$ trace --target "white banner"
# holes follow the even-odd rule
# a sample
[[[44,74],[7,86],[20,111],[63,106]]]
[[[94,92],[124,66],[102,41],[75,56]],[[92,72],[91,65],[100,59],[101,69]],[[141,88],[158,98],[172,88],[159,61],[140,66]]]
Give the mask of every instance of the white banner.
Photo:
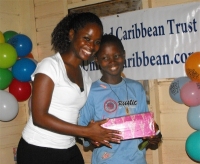
[[[110,34],[110,33],[121,39],[126,51],[126,60],[123,73],[126,77],[138,80],[143,80],[165,78],[173,78],[185,76],[184,64],[188,56],[194,52],[200,51],[200,2],[196,2],[194,3],[190,3],[178,5],[141,10],[114,15],[101,18],[104,28],[104,33]],[[100,78],[101,74],[96,65],[93,61],[85,63],[84,69],[89,72],[92,80],[96,80]]]

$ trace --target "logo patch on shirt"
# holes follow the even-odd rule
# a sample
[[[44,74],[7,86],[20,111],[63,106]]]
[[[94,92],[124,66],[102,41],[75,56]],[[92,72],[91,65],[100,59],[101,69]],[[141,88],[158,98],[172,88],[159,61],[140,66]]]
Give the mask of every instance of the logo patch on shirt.
[[[118,107],[118,103],[115,101],[111,99],[110,99],[106,100],[106,102],[104,104],[104,110],[108,112],[109,113],[111,113],[115,111]]]
[[[102,159],[106,159],[110,157],[112,155],[106,152],[104,152],[103,156],[102,154]]]
[[[101,84],[100,86],[105,89],[107,88],[105,85]]]

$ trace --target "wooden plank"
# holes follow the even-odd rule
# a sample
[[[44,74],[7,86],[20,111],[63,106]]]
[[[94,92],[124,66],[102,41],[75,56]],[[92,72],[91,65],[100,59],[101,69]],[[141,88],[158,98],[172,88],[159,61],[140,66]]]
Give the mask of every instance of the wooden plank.
[[[149,149],[146,151],[146,158],[147,164],[154,164],[153,161],[153,156],[152,155],[153,151]]]
[[[71,4],[72,2],[72,0],[67,0],[67,4]]]
[[[192,129],[189,125],[187,121],[187,114],[185,113],[161,113],[160,118],[161,116],[161,129],[164,141],[166,139],[170,139],[185,140],[193,131],[194,133],[194,129]]]
[[[182,4],[187,3],[194,2],[196,2],[194,1],[199,2],[199,0],[166,0],[168,1],[164,0],[153,0],[155,1],[152,7],[156,7],[167,6],[171,5]]]
[[[8,14],[4,13],[0,13],[0,31],[3,33],[9,30],[10,30],[14,31],[18,33],[20,32],[20,28],[19,15]]]
[[[55,54],[51,49],[52,48],[50,44],[48,43],[43,43],[45,44],[38,45],[38,49],[39,57],[38,62],[42,60],[44,58],[52,55]]]
[[[90,149],[91,150],[84,149],[83,145],[78,142],[76,143],[80,150],[83,156],[85,164],[91,164],[91,162],[92,150]]]
[[[39,45],[43,43],[47,43],[51,44],[51,34],[54,28],[53,26],[49,26],[49,27],[41,29],[37,29],[41,31],[37,31],[36,36],[37,34],[37,45]]]
[[[1,149],[0,154],[1,164],[15,164],[16,162],[14,160],[13,148],[17,147],[15,146],[17,145],[12,145],[12,146]]]
[[[86,1],[82,1],[74,3],[73,4],[73,0],[71,4],[68,4],[68,9],[70,9],[84,6],[91,5],[103,2],[109,1],[111,0],[88,0]]]
[[[185,148],[185,141],[173,140],[166,140],[164,141],[163,141],[162,145],[163,151],[162,149],[163,155],[163,160],[162,164],[197,164],[197,163],[191,160],[186,153]]]
[[[52,2],[59,1],[61,0],[34,0],[34,4],[37,8],[37,6],[46,4]]]
[[[171,82],[175,79],[173,78],[167,78],[163,79],[158,79],[159,84],[161,82]]]
[[[153,8],[155,6],[154,3],[155,5],[155,0],[148,0],[148,4],[149,8]]]
[[[19,15],[19,0],[0,0],[0,15],[4,13],[4,14],[15,15]]]
[[[32,41],[32,34],[34,27],[35,29],[34,22],[34,18],[30,16],[33,16],[33,13],[34,7],[32,2],[32,7],[31,4],[32,0],[22,1],[24,0],[0,0],[0,28],[2,32],[4,32],[8,30],[12,30],[26,35],[30,37]],[[13,164],[15,163],[13,159],[13,147],[17,147],[23,129],[27,121],[26,112],[25,102],[20,102],[19,105],[19,111],[16,117],[12,120],[8,122],[4,122],[0,121],[0,158],[1,164]],[[8,89],[5,90],[8,91]]]
[[[149,7],[149,0],[141,0],[142,2],[141,8],[144,9],[148,9]]]
[[[15,134],[21,134],[22,130],[23,131],[25,124],[20,124],[22,125],[18,125],[9,127],[0,128],[2,129],[0,130],[4,132],[0,135],[1,140],[3,138],[7,138],[5,137]]]
[[[14,145],[18,144],[19,141],[21,137],[21,131],[19,134],[15,134],[4,137],[1,137],[0,139],[1,141],[0,146],[0,150],[4,148],[9,147],[12,145]]]
[[[63,2],[63,14],[62,12],[63,16],[69,15],[68,14],[68,4],[67,0],[62,0]]]
[[[35,18],[38,18],[43,17],[48,15],[52,15],[52,16],[56,14],[63,13],[63,1],[59,0],[61,1],[55,1],[40,5],[35,7]]]
[[[154,118],[156,122],[159,126],[161,129],[160,124],[161,126],[160,114],[159,101],[160,103],[159,98],[159,94],[158,81],[156,80],[149,80],[150,90],[150,110],[154,112]],[[153,151],[153,163],[156,164],[161,164],[162,158],[162,150],[161,145],[158,149]]]
[[[59,21],[63,18],[63,14],[56,14],[52,16],[41,17],[43,18],[37,18],[36,21],[36,27],[37,31],[41,31],[43,27],[44,28],[48,27],[50,26],[55,27]]]
[[[19,23],[20,21],[20,29],[21,33],[26,35],[31,39],[32,43],[33,44],[31,53],[34,55],[34,56],[36,60],[38,56],[36,46],[36,37],[35,22],[34,11],[34,7],[33,0],[29,0],[25,1],[20,0],[18,4],[19,4],[20,8],[19,10],[20,16]]]
[[[72,0],[72,3],[82,2],[82,0]]]

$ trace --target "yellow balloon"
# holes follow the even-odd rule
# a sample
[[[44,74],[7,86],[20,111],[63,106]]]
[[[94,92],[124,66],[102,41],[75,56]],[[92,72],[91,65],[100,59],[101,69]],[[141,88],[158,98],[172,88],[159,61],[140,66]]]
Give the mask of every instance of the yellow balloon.
[[[5,39],[3,34],[0,30],[0,43],[5,43]]]

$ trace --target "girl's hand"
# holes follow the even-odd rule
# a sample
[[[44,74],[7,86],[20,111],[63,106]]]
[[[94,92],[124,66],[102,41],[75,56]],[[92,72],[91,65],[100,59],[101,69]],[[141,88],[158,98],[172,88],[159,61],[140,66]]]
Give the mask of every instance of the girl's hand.
[[[162,140],[162,135],[157,124],[154,122],[155,129],[156,133],[156,135],[149,137],[147,137],[143,138],[143,142],[137,147],[141,150],[145,148],[147,149],[149,148],[153,150],[157,149],[159,144]]]
[[[146,138],[147,141],[148,139],[148,146],[147,147],[154,150],[158,148],[158,144],[162,141],[162,134],[159,132],[157,135]]]

